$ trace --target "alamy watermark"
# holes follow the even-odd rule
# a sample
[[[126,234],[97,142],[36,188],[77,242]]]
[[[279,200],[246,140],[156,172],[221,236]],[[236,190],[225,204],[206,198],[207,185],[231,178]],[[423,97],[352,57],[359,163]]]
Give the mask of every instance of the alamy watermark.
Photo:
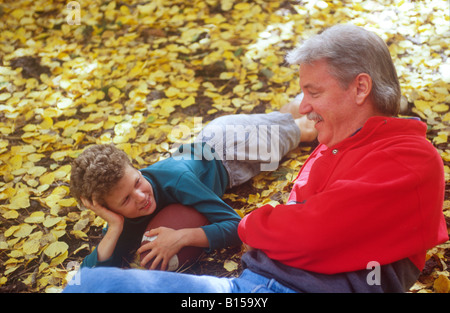
[[[366,267],[367,270],[371,270],[368,274],[366,278],[366,281],[369,286],[377,285],[381,285],[381,272],[380,263],[379,263],[375,261],[369,261]]]
[[[81,23],[81,6],[79,2],[77,1],[69,1],[71,2],[67,3],[66,8],[68,12],[66,19],[67,24],[72,25],[80,25]]]
[[[68,278],[67,276],[68,284],[69,286],[74,285],[81,285],[81,278],[80,267],[80,263],[75,261],[71,261],[67,264],[66,269],[68,272]]]

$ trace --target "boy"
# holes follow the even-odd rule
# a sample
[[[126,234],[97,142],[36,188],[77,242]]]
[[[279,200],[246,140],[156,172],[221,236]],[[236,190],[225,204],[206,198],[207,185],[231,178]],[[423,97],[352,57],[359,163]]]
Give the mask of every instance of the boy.
[[[196,246],[205,248],[209,251],[241,243],[237,233],[237,229],[240,219],[236,212],[221,199],[227,187],[233,187],[243,183],[257,174],[262,170],[275,169],[283,156],[298,145],[300,141],[312,141],[315,137],[315,131],[312,127],[312,123],[304,117],[294,120],[291,114],[274,112],[267,114],[239,115],[224,116],[214,120],[207,125],[192,144],[182,145],[175,155],[139,171],[133,167],[126,154],[111,145],[95,145],[88,148],[73,162],[71,176],[71,192],[78,201],[104,219],[108,224],[107,232],[95,250],[85,258],[82,265],[87,267],[108,266],[121,266],[122,261],[138,248],[145,229],[152,217],[163,208],[172,203],[179,203],[193,207],[206,216],[211,224],[203,227],[177,230],[161,227],[148,232],[147,236],[157,236],[157,239],[139,248],[138,253],[151,250],[140,264],[145,264],[155,256],[150,268],[154,270],[161,262],[161,269],[166,270],[169,259],[185,246]]]

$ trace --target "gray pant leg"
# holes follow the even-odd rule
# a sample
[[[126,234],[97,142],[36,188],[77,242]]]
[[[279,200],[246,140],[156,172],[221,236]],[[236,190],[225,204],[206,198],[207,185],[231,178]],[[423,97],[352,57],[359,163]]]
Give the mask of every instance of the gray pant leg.
[[[247,181],[262,171],[272,171],[278,168],[280,160],[291,150],[298,146],[300,139],[300,131],[291,114],[287,114],[278,112],[272,112],[267,114],[243,114],[223,116],[211,121],[200,133],[195,141],[205,142],[215,149],[216,153],[220,156],[223,163],[229,174],[230,180],[230,188],[239,185]]]

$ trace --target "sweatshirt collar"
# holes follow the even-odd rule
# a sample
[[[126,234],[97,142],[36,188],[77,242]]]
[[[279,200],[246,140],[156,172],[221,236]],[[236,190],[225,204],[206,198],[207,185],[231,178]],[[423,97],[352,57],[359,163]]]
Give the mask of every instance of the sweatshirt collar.
[[[390,136],[401,135],[407,135],[426,136],[427,125],[416,118],[403,118],[379,116],[370,117],[365,123],[364,126],[358,129],[349,137],[329,148],[333,151],[338,151],[355,145],[359,143],[363,143],[369,139],[367,138],[374,136],[386,138],[386,135]]]

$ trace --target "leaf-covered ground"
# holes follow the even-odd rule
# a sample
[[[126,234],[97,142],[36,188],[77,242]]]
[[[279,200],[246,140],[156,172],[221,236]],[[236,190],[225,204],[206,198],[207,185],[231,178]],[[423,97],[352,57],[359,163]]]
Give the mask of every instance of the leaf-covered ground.
[[[285,65],[284,54],[301,41],[329,26],[339,23],[353,23],[374,31],[387,42],[398,71],[403,93],[409,104],[405,115],[417,115],[429,125],[428,138],[438,149],[445,164],[447,186],[450,181],[450,149],[448,142],[450,123],[449,3],[445,0],[362,1],[196,0],[75,1],[43,0],[4,0],[0,7],[0,292],[58,292],[66,285],[69,273],[98,242],[104,222],[89,211],[80,210],[69,193],[68,186],[71,160],[90,144],[113,142],[128,153],[137,167],[143,167],[168,156],[175,143],[190,139],[212,118],[225,114],[275,111],[299,93],[297,68]],[[248,183],[227,193],[225,199],[242,215],[265,203],[284,203],[292,180],[314,145],[300,147],[289,154],[276,172],[260,175]],[[449,292],[450,242],[429,251],[427,266],[411,292]],[[239,263],[240,248],[218,251],[204,257],[186,272],[235,277],[241,270]],[[450,194],[447,190],[443,212],[450,221]]]

